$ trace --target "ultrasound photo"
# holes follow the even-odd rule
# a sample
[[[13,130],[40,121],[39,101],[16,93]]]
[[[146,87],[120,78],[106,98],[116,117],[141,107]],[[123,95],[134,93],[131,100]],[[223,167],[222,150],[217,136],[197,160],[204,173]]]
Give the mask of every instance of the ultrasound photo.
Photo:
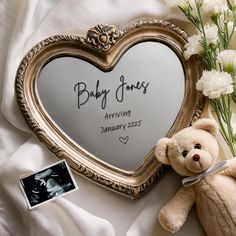
[[[76,183],[73,179],[70,171],[68,166],[65,161],[61,161],[57,163],[38,172],[24,178],[20,180],[21,185],[25,195],[27,199],[28,204],[30,208],[36,207],[36,206],[45,202],[46,201],[51,200],[68,192],[77,189]]]

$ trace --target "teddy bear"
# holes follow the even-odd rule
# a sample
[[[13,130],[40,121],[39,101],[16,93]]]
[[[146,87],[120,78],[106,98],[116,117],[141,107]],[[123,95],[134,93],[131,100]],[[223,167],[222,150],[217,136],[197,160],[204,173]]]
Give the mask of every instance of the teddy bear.
[[[196,121],[193,125],[183,129],[175,134],[170,138],[162,138],[158,141],[154,151],[156,157],[158,161],[166,165],[171,165],[172,169],[179,174],[186,177],[183,181],[186,185],[181,187],[168,203],[160,210],[159,217],[159,221],[163,228],[172,233],[177,232],[184,223],[188,215],[189,210],[195,205],[199,219],[205,231],[208,236],[236,236],[236,159],[233,158],[227,161],[215,164],[219,154],[219,149],[216,138],[218,130],[218,125],[213,119],[207,118],[203,118]]]

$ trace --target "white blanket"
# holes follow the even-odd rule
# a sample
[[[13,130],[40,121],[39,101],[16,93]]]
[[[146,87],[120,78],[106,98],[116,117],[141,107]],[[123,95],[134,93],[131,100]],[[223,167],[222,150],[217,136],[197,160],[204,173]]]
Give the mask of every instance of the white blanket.
[[[180,186],[180,178],[174,173],[169,173],[145,196],[141,200],[134,201],[125,198],[99,187],[74,173],[77,182],[80,189],[77,191],[30,211],[27,208],[26,202],[20,189],[18,181],[24,175],[31,173],[57,161],[56,157],[46,150],[28,128],[17,106],[14,87],[16,70],[24,54],[37,42],[49,36],[56,34],[83,34],[91,27],[99,23],[113,24],[121,29],[135,19],[151,16],[163,18],[180,17],[168,9],[161,0],[98,0],[13,0],[0,0],[0,82],[2,110],[0,114],[0,236],[43,236],[76,236],[115,236],[154,236],[171,235],[162,229],[157,220],[158,211]],[[176,235],[186,235],[197,236],[204,235],[194,211],[192,211],[185,225]]]

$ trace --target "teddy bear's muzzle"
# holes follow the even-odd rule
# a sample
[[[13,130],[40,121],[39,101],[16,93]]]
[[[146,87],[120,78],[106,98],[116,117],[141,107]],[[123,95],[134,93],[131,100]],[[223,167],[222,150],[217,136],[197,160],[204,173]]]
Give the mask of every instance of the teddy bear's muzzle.
[[[185,160],[185,165],[188,170],[193,173],[195,173],[197,174],[202,172],[209,168],[214,162],[215,157],[213,159],[209,152],[202,150],[198,150],[194,149],[190,151]]]

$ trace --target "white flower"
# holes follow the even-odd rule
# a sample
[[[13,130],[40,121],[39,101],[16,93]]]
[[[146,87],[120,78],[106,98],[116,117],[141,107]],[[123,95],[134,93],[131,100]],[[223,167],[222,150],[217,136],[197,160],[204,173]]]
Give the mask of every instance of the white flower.
[[[228,10],[227,1],[225,0],[203,0],[202,6],[201,8],[203,12],[203,14],[213,16],[219,14]]]
[[[233,87],[232,83],[233,83],[231,75],[226,72],[221,72],[214,70],[210,71],[204,71],[200,80],[196,83],[197,90],[203,91],[203,94],[211,99],[219,98],[222,94],[229,94],[233,92]]]
[[[236,70],[236,51],[234,50],[226,50],[222,51],[222,52],[218,54],[217,59],[219,63],[223,66],[224,70],[228,72],[229,73],[234,73]]]
[[[188,42],[186,43],[184,47],[185,47],[184,56],[187,61],[192,55],[197,54],[201,54],[201,53],[203,50],[202,45],[203,35],[202,33],[198,33],[198,35],[194,35],[188,38]],[[216,25],[214,24],[208,24],[204,26],[204,28],[206,39],[208,44],[217,44],[218,38],[218,29]]]
[[[184,47],[185,47],[184,56],[187,61],[192,55],[196,54],[200,54],[203,48],[202,49],[201,42],[202,38],[201,35],[194,35],[188,38],[188,43],[186,43]]]
[[[217,44],[218,38],[218,27],[214,24],[206,24],[204,27],[204,29],[206,37],[207,43],[212,44],[210,43],[214,44]]]

